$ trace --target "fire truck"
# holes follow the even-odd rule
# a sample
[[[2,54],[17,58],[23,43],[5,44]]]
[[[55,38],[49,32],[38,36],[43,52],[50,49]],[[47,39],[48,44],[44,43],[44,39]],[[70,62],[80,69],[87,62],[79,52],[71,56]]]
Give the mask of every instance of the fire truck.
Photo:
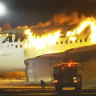
[[[65,87],[74,87],[76,92],[77,90],[79,92],[81,90],[82,86],[82,77],[80,69],[80,64],[76,62],[73,62],[70,58],[69,62],[64,63],[64,62],[60,64],[55,65],[53,68],[53,78],[54,78],[53,82],[54,86],[55,84],[56,92],[58,92],[62,91],[62,88]]]

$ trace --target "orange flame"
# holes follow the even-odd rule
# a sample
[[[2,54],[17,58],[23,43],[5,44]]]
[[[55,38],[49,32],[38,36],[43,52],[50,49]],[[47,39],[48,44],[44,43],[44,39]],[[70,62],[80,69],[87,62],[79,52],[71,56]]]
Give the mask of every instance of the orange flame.
[[[75,36],[81,34],[86,27],[90,25],[91,29],[91,33],[89,37],[90,38],[90,42],[96,42],[96,36],[95,38],[96,34],[96,22],[95,18],[91,17],[90,19],[89,17],[87,18],[79,24],[80,25],[76,27],[78,28],[76,28],[72,31],[68,31],[66,34],[67,37],[70,37],[70,40],[74,41],[78,38]]]
[[[42,35],[42,37],[37,36],[37,37],[34,35],[33,34],[30,30],[31,29],[27,29],[26,31],[25,29],[25,33],[28,37],[25,43],[25,47],[24,45],[25,48],[30,47],[28,48],[35,47],[37,49],[41,50],[42,49],[46,49],[46,46],[50,46],[56,44],[56,41],[58,41],[58,37],[60,36],[60,30],[57,30],[54,34],[50,34],[52,33],[46,35]]]
[[[25,42],[25,46],[24,44],[26,57],[27,55],[30,56],[39,56],[39,55],[52,53],[63,52],[66,50],[73,48],[75,48],[85,46],[96,44],[96,19],[92,17],[89,17],[87,18],[80,23],[74,30],[70,31],[67,32],[66,35],[68,41],[73,41],[69,43],[74,45],[75,46],[70,46],[66,44],[68,43],[65,43],[66,38],[61,39],[60,36],[61,36],[60,34],[61,30],[58,30],[52,34],[52,33],[47,34],[43,35],[40,37],[33,34],[34,33],[30,31],[30,29],[25,30],[25,33],[28,37],[26,41]],[[72,42],[74,42],[79,39],[77,38],[80,36],[84,37],[81,35],[83,34],[84,36],[83,32],[85,32],[84,30],[88,27],[90,26],[90,30],[91,28],[90,32],[88,31],[90,33],[86,34],[85,33],[85,37],[87,35],[89,41],[88,42],[84,42],[79,44],[75,43]],[[64,42],[61,45],[60,41]],[[58,43],[59,41],[59,45]],[[63,45],[64,44],[66,45]]]

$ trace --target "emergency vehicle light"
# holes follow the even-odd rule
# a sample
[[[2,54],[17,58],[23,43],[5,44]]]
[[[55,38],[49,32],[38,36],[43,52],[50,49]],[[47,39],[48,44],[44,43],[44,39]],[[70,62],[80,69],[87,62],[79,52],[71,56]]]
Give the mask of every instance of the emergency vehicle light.
[[[58,82],[58,80],[54,80],[53,83],[53,84],[57,84]]]
[[[75,67],[77,65],[73,63],[68,63],[64,65],[67,67]]]
[[[77,63],[75,62],[70,61],[64,65],[67,67],[76,67],[77,65]]]

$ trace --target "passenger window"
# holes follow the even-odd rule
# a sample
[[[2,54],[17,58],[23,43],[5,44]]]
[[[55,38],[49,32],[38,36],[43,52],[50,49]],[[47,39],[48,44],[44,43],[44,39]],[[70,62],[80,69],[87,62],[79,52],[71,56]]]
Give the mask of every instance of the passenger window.
[[[63,41],[61,41],[61,44],[63,44]]]
[[[87,38],[85,38],[85,42],[87,42]]]
[[[22,45],[20,45],[20,48],[22,48]]]
[[[72,43],[72,41],[69,42]]]
[[[17,48],[18,48],[18,45],[14,46]]]
[[[75,42],[77,43],[77,39]]]
[[[68,40],[66,40],[66,45],[68,42]]]
[[[81,38],[80,41],[81,42],[82,42]]]

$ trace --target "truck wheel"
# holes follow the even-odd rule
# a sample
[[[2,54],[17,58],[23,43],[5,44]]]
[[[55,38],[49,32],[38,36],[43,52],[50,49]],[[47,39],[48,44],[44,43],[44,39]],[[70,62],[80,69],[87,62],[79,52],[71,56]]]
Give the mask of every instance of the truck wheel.
[[[62,91],[62,87],[58,85],[55,86],[56,92],[61,92]]]

